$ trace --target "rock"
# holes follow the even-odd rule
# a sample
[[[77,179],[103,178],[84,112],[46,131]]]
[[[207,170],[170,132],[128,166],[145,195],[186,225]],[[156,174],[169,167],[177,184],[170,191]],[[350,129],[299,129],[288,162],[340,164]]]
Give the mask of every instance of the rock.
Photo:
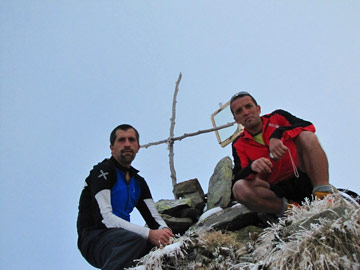
[[[266,229],[260,236],[253,254],[256,255],[256,261],[263,263],[263,269],[360,269],[360,251],[359,247],[360,239],[360,206],[355,203],[348,203],[344,201],[340,194],[335,193],[330,199],[316,200],[308,202],[298,208],[290,209],[285,217],[280,220],[277,224]]]
[[[192,207],[199,210],[202,213],[205,206],[205,203],[204,194],[200,194],[199,192],[197,192],[193,193],[184,195],[183,199],[191,199],[192,201]]]
[[[257,225],[258,221],[257,214],[248,210],[244,205],[238,204],[230,208],[227,208],[208,217],[202,221],[194,225],[195,228],[204,226],[212,228],[216,230],[222,230],[235,231],[250,225]]]
[[[237,231],[237,237],[239,240],[240,241],[247,242],[250,240],[256,241],[260,233],[263,232],[264,229],[253,225],[249,225]]]
[[[310,230],[312,225],[316,224],[320,224],[320,220],[325,220],[323,219],[331,220],[335,220],[340,217],[345,215],[346,207],[342,206],[338,206],[338,207],[331,209],[327,209],[319,213],[314,215],[310,218],[305,218],[305,219],[290,225],[284,228],[281,234],[281,237],[285,238],[294,233],[301,230]]]
[[[159,200],[159,201],[155,203],[157,209],[160,214],[164,214],[168,215],[173,216],[181,210],[183,209],[190,208],[192,207],[193,203],[191,198],[185,198],[187,199],[169,200]]]
[[[138,266],[134,270],[154,269],[171,270],[175,269],[184,270],[190,270],[241,269],[245,270],[256,269],[328,269],[330,261],[334,269],[359,269],[360,253],[359,245],[360,241],[360,208],[358,204],[351,204],[343,200],[340,194],[329,200],[317,200],[306,203],[298,208],[290,209],[283,218],[275,218],[277,222],[271,224],[265,229],[258,227],[262,224],[259,213],[252,212],[242,205],[238,203],[232,206],[227,200],[230,196],[230,185],[226,188],[222,185],[226,177],[229,184],[231,179],[226,172],[230,167],[229,160],[225,157],[217,165],[209,187],[209,195],[220,190],[225,190],[226,195],[217,195],[217,205],[211,208],[200,216],[200,221],[194,224],[202,212],[202,208],[205,201],[203,193],[199,192],[188,183],[199,183],[193,180],[187,181],[185,189],[180,192],[182,199],[176,200],[164,200],[158,202],[157,206],[164,220],[177,236],[173,239],[171,244],[165,247],[154,250],[139,260]],[[169,213],[174,216],[165,215]]]
[[[187,209],[180,210],[179,214],[176,215],[176,216],[184,218],[184,217],[189,218],[194,222],[192,223],[196,223],[199,219],[201,212],[200,210],[192,208],[185,208]]]
[[[187,188],[179,189],[178,190],[183,197],[182,199],[168,200],[160,200],[155,204],[158,211],[165,221],[174,232],[182,234],[192,225],[198,221],[199,217],[203,211],[205,204],[204,195],[202,189],[197,188],[198,180],[192,180],[186,181],[186,184],[179,186]],[[192,193],[186,193],[191,191],[195,191]],[[191,186],[195,186],[195,188],[191,188]]]
[[[225,157],[219,161],[215,168],[214,172],[210,179],[208,191],[207,196],[207,208],[208,210],[215,207],[219,206],[223,208],[227,207],[231,201],[232,174],[232,161],[229,157]]]
[[[203,196],[204,194],[203,190],[197,178],[193,179],[179,183],[174,186],[173,191],[174,195],[180,198],[187,194],[196,193],[196,192]]]
[[[168,226],[170,227],[174,234],[183,234],[193,223],[193,221],[189,218],[182,218],[174,217],[164,214],[163,213],[162,217]]]
[[[142,258],[136,270],[152,269],[173,270],[171,269],[190,270],[241,269],[245,270],[256,269],[292,269],[296,270],[309,269],[313,270],[320,269],[359,269],[360,253],[359,245],[360,241],[360,208],[358,204],[352,204],[344,203],[341,198],[334,197],[330,203],[325,200],[308,202],[312,204],[302,206],[298,209],[293,209],[277,223],[266,229],[245,225],[252,219],[256,222],[256,214],[251,212],[239,204],[233,207],[225,209],[217,207],[210,210],[218,209],[222,210],[206,216],[202,221],[191,227],[179,238],[175,238],[173,243],[163,248],[157,249]]]

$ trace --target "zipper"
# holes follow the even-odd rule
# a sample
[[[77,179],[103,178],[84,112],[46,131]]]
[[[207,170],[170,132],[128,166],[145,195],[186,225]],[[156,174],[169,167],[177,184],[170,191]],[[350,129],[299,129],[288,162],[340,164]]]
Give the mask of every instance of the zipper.
[[[129,201],[129,184],[126,180],[125,178],[125,180],[127,188],[127,198],[124,211],[127,212],[128,205]]]

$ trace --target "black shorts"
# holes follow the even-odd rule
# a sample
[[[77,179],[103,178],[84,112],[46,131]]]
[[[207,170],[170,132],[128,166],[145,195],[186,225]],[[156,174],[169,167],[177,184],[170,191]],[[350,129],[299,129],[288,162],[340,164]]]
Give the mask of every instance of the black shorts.
[[[294,178],[287,180],[281,182],[276,184],[270,184],[270,189],[280,198],[284,197],[288,199],[299,203],[303,202],[306,197],[311,199],[312,195],[313,186],[311,181],[307,174],[303,172],[299,171],[299,178],[294,177]]]

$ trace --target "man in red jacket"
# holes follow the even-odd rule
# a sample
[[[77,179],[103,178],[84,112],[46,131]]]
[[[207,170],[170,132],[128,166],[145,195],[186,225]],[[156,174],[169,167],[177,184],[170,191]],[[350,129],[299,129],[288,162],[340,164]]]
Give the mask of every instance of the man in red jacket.
[[[233,192],[235,199],[250,209],[257,212],[271,213],[281,216],[294,203],[301,203],[305,197],[311,198],[311,194],[321,199],[334,191],[329,183],[328,162],[326,155],[314,133],[315,129],[312,123],[298,118],[283,110],[277,110],[269,114],[260,116],[261,109],[254,98],[248,92],[242,91],[231,97],[230,108],[236,122],[244,126],[244,130],[232,144],[234,161]]]

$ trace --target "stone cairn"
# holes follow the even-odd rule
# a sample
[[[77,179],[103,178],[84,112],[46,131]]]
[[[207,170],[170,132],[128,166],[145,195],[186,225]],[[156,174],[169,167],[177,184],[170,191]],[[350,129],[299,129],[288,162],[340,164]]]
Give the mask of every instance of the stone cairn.
[[[157,209],[167,224],[176,235],[173,243],[163,248],[155,248],[148,254],[139,260],[134,270],[170,270],[174,269],[185,270],[236,269],[240,270],[259,269],[309,269],[313,270],[336,269],[360,269],[360,215],[359,198],[353,200],[343,199],[340,193],[334,194],[331,199],[307,201],[301,206],[290,209],[286,216],[274,221],[267,219],[260,213],[252,212],[242,205],[232,201],[231,193],[232,171],[232,162],[228,156],[219,161],[209,182],[208,193],[204,193],[197,179],[193,179],[174,185],[174,194],[180,199],[170,200],[161,200],[156,203]]]
[[[178,199],[159,200],[156,204],[157,209],[164,220],[175,234],[184,234],[191,226],[205,226],[220,230],[235,230],[250,225],[254,225],[258,223],[257,216],[242,205],[234,205],[231,195],[232,177],[232,162],[230,157],[225,157],[218,162],[215,168],[214,172],[209,181],[208,193],[205,194],[197,178],[182,182],[175,185],[173,192]],[[214,214],[202,221],[201,216],[205,211],[217,209],[224,210]]]
[[[168,226],[172,229],[175,234],[182,234],[192,225],[197,222],[200,216],[203,212],[206,202],[205,196],[202,188],[198,180],[199,179],[192,179],[175,185],[173,192],[179,199],[167,200],[159,200],[156,204],[157,209],[164,220]]]

